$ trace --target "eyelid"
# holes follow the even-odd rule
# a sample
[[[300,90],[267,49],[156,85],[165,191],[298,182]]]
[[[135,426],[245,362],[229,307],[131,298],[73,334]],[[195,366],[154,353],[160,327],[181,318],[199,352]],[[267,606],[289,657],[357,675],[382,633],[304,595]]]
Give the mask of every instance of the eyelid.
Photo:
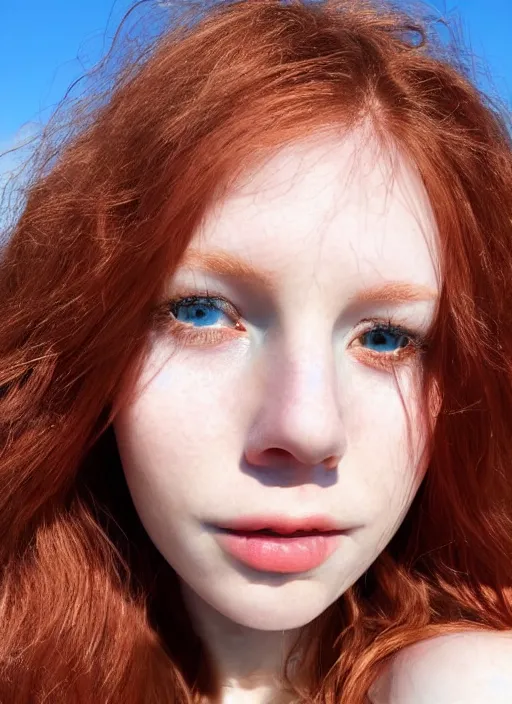
[[[202,347],[210,345],[220,345],[240,336],[242,331],[235,328],[227,327],[196,327],[179,321],[173,320],[169,324],[177,342],[188,347]]]
[[[238,315],[240,314],[235,305],[221,293],[205,286],[201,288],[194,286],[179,285],[172,289],[165,297],[162,301],[162,304],[168,304],[182,299],[199,298],[206,298],[216,300],[220,300],[227,304],[231,308],[236,311]]]
[[[383,329],[398,335],[403,335],[419,345],[425,344],[426,339],[424,334],[417,330],[412,330],[408,325],[397,322],[390,317],[384,318],[374,317],[376,318],[366,318],[360,321],[356,327],[352,340],[356,340],[364,334],[373,330]]]
[[[220,307],[225,314],[234,319],[238,320],[242,317],[236,306],[223,296],[214,294],[211,292],[201,293],[197,293],[182,295],[175,295],[166,302],[169,307],[178,302],[182,304],[190,303],[206,299],[210,302],[219,302],[223,303]]]

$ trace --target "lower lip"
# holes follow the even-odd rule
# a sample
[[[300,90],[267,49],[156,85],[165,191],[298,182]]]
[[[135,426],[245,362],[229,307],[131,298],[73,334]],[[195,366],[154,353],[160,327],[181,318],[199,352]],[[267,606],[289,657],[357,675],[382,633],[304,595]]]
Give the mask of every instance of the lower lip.
[[[320,566],[327,560],[337,547],[341,534],[337,532],[310,534],[286,537],[274,536],[251,532],[235,532],[230,531],[217,534],[217,539],[221,547],[229,554],[244,564],[258,571],[281,573],[300,573],[308,571]]]

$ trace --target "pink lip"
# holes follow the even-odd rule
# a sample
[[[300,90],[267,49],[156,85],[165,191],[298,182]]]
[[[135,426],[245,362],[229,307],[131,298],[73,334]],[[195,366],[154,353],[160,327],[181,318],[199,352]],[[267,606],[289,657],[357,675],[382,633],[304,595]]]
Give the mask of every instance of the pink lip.
[[[327,518],[315,516],[302,519],[292,519],[285,517],[249,517],[230,522],[221,526],[216,538],[222,549],[242,563],[258,571],[281,573],[299,573],[308,571],[317,567],[324,563],[337,548],[342,530]],[[274,534],[256,532],[263,530],[272,531]]]

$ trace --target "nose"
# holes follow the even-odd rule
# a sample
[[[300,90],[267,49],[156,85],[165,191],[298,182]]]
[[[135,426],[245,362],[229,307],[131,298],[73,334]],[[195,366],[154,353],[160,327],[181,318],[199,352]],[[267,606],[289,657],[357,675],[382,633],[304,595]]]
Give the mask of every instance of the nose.
[[[248,435],[245,450],[245,458],[249,465],[271,469],[315,467],[322,466],[326,470],[336,469],[345,451],[346,439],[339,396],[339,384],[332,344],[323,349],[311,339],[301,350],[275,355],[265,365],[261,399],[254,422]]]

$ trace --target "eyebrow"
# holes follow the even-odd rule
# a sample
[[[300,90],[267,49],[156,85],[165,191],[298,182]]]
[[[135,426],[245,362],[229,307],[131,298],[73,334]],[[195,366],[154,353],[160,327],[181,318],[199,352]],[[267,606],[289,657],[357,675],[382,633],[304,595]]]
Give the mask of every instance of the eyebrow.
[[[236,278],[245,282],[259,285],[269,290],[275,289],[275,285],[270,274],[254,267],[249,263],[229,253],[225,252],[216,251],[205,253],[194,250],[189,250],[182,261],[182,266],[201,269],[200,270],[211,273],[232,278]]]
[[[254,267],[248,262],[241,259],[235,255],[222,251],[203,252],[196,250],[188,250],[180,264],[185,267],[196,268],[206,272],[237,279],[263,287],[270,291],[275,290],[275,283],[271,274]],[[391,281],[363,289],[350,298],[350,303],[356,304],[365,303],[398,303],[435,300],[438,296],[436,290],[428,286],[399,281]]]
[[[360,291],[351,298],[351,303],[398,303],[435,300],[439,297],[435,289],[421,284],[415,284],[399,281],[391,281],[385,283],[367,288]]]

